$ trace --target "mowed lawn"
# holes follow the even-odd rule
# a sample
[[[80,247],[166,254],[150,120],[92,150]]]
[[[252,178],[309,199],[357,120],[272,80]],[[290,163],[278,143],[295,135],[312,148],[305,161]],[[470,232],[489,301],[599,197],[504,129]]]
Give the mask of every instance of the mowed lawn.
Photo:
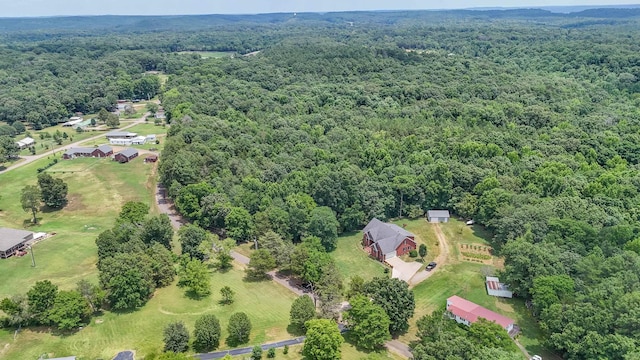
[[[11,360],[36,359],[43,353],[48,353],[52,356],[78,355],[88,359],[102,358],[111,359],[117,352],[128,349],[135,349],[137,359],[163,348],[162,331],[169,322],[183,321],[192,333],[196,319],[205,314],[214,314],[220,319],[222,330],[221,350],[228,348],[224,340],[228,336],[226,329],[230,315],[239,311],[246,312],[252,323],[252,328],[249,345],[259,344],[293,337],[286,332],[289,320],[289,311],[295,295],[272,281],[256,282],[244,282],[244,271],[233,269],[225,273],[211,272],[212,296],[199,300],[194,300],[185,296],[185,291],[174,284],[166,288],[158,289],[152,299],[142,308],[136,311],[121,314],[108,312],[101,316],[94,318],[91,324],[78,332],[67,336],[53,335],[47,332],[24,330],[5,352],[3,359]],[[236,294],[234,303],[230,305],[219,305],[220,296],[219,289],[225,285],[230,286]]]
[[[378,276],[389,276],[384,274],[385,266],[369,256],[362,248],[362,232],[352,232],[339,237],[337,243],[337,248],[330,253],[336,263],[337,267],[343,278],[346,287],[348,286],[350,278],[355,275],[359,275],[366,281]]]
[[[69,186],[68,203],[62,210],[40,212],[37,216],[40,224],[33,226],[29,223],[30,214],[23,211],[20,204],[20,191],[26,185],[35,185],[37,181],[37,168],[44,167],[51,159],[44,159],[0,175],[0,210],[0,226],[52,233],[57,234],[33,246],[37,265],[33,269],[30,256],[0,260],[0,273],[2,277],[0,284],[0,298],[18,293],[24,293],[37,281],[47,279],[64,288],[73,287],[77,281],[84,278],[95,279],[97,254],[94,241],[98,234],[112,226],[121,207],[127,201],[141,201],[151,205],[155,183],[152,176],[153,167],[143,164],[143,159],[139,158],[128,164],[121,164],[105,159],[91,159],[61,160],[55,165],[47,170],[52,176],[64,179]]]

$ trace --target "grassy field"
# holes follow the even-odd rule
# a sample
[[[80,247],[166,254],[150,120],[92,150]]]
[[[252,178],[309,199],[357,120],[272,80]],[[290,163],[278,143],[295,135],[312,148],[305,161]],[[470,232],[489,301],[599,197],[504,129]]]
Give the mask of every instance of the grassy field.
[[[59,125],[38,131],[30,131],[31,137],[35,139],[36,143],[34,146],[36,150],[36,155],[52,150],[67,146],[71,143],[79,141],[98,135],[101,132],[91,131],[86,131],[82,133],[78,133],[74,130],[70,128],[64,128]],[[61,145],[58,145],[52,138],[40,139],[40,133],[48,133],[52,134],[56,132],[56,130],[60,130],[61,133],[67,133],[68,138],[63,140]],[[30,150],[28,148],[20,151],[20,155],[24,156],[28,155],[32,155]],[[24,135],[16,136],[16,141],[23,139]]]
[[[399,226],[404,226],[406,230],[416,235],[416,243],[418,248],[422,244],[427,245],[427,255],[424,260],[424,264],[427,264],[434,259],[440,254],[440,251],[437,238],[431,226],[425,226],[426,222],[424,218],[419,218],[415,219],[399,219],[391,222]],[[412,258],[407,254],[401,257],[403,260],[408,262],[412,261],[416,261],[416,258]]]
[[[20,292],[25,292],[35,281],[48,279],[64,288],[72,287],[81,278],[96,278],[95,264],[96,260],[95,236],[112,225],[123,203],[132,200],[142,201],[150,204],[155,183],[151,176],[154,167],[144,165],[141,158],[137,158],[131,163],[124,165],[105,159],[79,159],[68,161],[62,161],[47,170],[54,176],[65,180],[69,186],[68,205],[60,211],[38,213],[39,223],[36,227],[29,224],[30,215],[22,210],[19,199],[22,187],[29,184],[36,184],[37,169],[51,160],[43,159],[0,175],[0,196],[0,226],[19,228],[27,228],[31,231],[55,232],[55,235],[34,246],[37,267],[32,269],[30,257],[14,258],[0,261],[0,273],[5,280],[0,282],[0,298]]]
[[[90,325],[72,335],[60,336],[45,332],[26,330],[19,335],[15,343],[11,344],[4,357],[8,360],[35,359],[41,354],[48,353],[53,356],[80,355],[84,358],[93,359],[97,358],[110,359],[119,351],[127,349],[135,349],[138,358],[162,348],[162,329],[170,322],[183,321],[192,332],[197,318],[204,314],[215,314],[220,320],[223,331],[222,340],[227,337],[226,328],[230,315],[235,312],[245,311],[253,324],[249,345],[260,344],[290,337],[286,330],[289,320],[289,309],[296,295],[284,290],[280,285],[270,281],[248,283],[243,280],[244,272],[235,268],[225,273],[212,273],[212,296],[201,300],[194,300],[184,296],[184,290],[174,285],[156,291],[155,296],[142,308],[137,311],[123,314],[108,312],[94,319]],[[219,289],[226,285],[230,286],[236,294],[234,303],[230,305],[220,305]],[[221,349],[227,348],[224,339],[221,343]]]
[[[342,275],[346,285],[348,286],[349,278],[354,275],[360,275],[364,280],[369,280],[377,276],[388,276],[384,274],[385,266],[377,261],[369,257],[367,253],[363,250],[361,245],[362,237],[361,231],[344,235],[338,238],[337,247],[331,254],[336,263],[338,269]]]

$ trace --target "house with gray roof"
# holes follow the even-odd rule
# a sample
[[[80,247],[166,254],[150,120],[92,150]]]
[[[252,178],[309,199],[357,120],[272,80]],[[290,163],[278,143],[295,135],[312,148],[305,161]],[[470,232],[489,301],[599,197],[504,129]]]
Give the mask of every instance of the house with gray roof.
[[[448,210],[429,210],[427,213],[427,218],[429,223],[435,223],[448,222],[450,218],[450,214]]]
[[[63,155],[63,159],[73,159],[79,157],[100,157],[98,158],[108,157],[113,154],[113,150],[110,146],[106,145],[102,145],[97,147],[92,148],[86,147],[81,147],[71,148],[66,151]]]
[[[24,230],[13,229],[7,228],[0,228],[0,258],[4,259],[9,257],[13,255],[18,251],[23,250],[29,241],[33,240],[34,234],[31,232]]]
[[[363,245],[372,256],[382,262],[388,259],[406,254],[416,249],[415,235],[407,231],[403,228],[397,225],[389,223],[385,223],[375,218],[373,218],[363,230]]]
[[[114,156],[114,160],[120,162],[120,163],[124,163],[128,162],[132,160],[136,157],[138,156],[138,150],[133,148],[126,148],[121,151],[115,154]]]

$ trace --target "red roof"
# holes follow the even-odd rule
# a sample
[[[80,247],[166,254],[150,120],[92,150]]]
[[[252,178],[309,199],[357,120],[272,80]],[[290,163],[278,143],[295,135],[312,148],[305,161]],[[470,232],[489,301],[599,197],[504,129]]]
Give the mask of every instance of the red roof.
[[[495,281],[487,281],[487,285],[490,289],[495,290],[502,290],[502,286],[500,286],[500,283]]]
[[[476,322],[480,318],[484,318],[490,321],[493,321],[500,325],[505,329],[510,325],[515,324],[514,320],[502,315],[498,314],[472,302],[457,296],[453,296],[447,299],[447,310],[453,314],[472,323]]]

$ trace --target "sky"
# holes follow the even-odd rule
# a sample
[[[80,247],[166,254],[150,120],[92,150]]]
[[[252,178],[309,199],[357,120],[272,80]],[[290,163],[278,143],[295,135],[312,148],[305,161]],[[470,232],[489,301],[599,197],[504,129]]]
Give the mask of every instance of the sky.
[[[406,10],[429,9],[448,9],[482,7],[528,7],[582,5],[612,5],[639,4],[640,0],[497,0],[306,0],[150,0],[0,0],[0,17],[23,17],[73,15],[168,15],[191,14],[248,14],[282,12],[317,12],[363,10]]]

